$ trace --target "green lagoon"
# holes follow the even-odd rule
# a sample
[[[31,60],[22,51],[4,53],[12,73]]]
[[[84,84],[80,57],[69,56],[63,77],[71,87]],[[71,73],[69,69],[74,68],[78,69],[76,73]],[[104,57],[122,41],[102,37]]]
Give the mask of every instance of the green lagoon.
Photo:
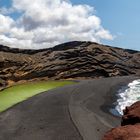
[[[42,92],[46,91],[59,87],[66,85],[72,84],[75,82],[69,81],[44,81],[42,82],[31,82],[23,84],[13,86],[5,89],[1,91],[0,92],[0,112],[2,112],[16,104],[28,99],[29,98]]]

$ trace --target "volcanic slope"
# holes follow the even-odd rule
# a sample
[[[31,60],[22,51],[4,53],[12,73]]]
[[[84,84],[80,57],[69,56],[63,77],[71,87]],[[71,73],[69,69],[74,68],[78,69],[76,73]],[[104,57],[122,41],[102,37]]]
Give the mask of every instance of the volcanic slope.
[[[11,48],[4,46],[0,45],[0,86],[3,87],[14,84],[14,83],[24,81],[30,80],[51,79],[79,79],[83,78],[84,79],[100,77],[107,77],[118,76],[131,75],[140,73],[140,52],[132,50],[117,48],[90,42],[83,42],[73,41],[56,46],[52,48],[39,50],[22,50],[15,48]]]

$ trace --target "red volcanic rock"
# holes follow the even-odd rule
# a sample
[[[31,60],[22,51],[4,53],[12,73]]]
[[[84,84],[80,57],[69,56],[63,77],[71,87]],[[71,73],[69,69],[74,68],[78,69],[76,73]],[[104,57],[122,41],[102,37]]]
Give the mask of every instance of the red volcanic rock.
[[[105,134],[104,138],[101,140],[140,140],[140,124],[135,124],[137,125],[130,125],[122,126],[115,128],[114,128]]]
[[[121,124],[122,126],[132,124],[133,125],[137,123],[140,123],[140,101],[137,102],[132,105],[133,106],[127,107],[126,108],[123,112],[124,112],[124,114],[122,118],[122,123]]]
[[[129,107],[125,107],[127,108],[123,111],[124,113],[124,115],[122,117],[122,122],[120,127],[114,128],[105,134],[102,140],[140,140],[140,101],[139,101],[135,103]]]

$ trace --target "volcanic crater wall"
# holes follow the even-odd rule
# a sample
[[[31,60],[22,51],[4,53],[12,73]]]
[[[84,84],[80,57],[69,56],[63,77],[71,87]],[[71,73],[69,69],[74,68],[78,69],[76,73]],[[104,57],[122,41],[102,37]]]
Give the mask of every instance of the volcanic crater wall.
[[[75,42],[70,42],[59,45],[52,48],[47,49],[35,50],[22,50],[15,48],[11,48],[4,46],[0,45],[0,87],[4,87],[17,82],[30,80],[53,79],[82,79],[104,77],[120,76],[136,74],[140,74],[140,52],[136,51],[118,48],[102,45],[96,43],[88,42],[83,42],[73,41]]]

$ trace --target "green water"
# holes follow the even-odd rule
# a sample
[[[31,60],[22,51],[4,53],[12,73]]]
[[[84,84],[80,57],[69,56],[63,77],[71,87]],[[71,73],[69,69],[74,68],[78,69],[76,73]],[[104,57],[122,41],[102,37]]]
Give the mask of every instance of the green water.
[[[8,88],[1,91],[0,92],[0,112],[4,111],[9,108],[18,103],[28,99],[29,98],[42,92],[47,91],[51,89],[53,89],[57,87],[59,87],[70,84],[74,83],[75,82],[67,81],[49,81],[51,82],[47,81],[49,82],[35,82],[29,83],[18,85],[11,87]]]

